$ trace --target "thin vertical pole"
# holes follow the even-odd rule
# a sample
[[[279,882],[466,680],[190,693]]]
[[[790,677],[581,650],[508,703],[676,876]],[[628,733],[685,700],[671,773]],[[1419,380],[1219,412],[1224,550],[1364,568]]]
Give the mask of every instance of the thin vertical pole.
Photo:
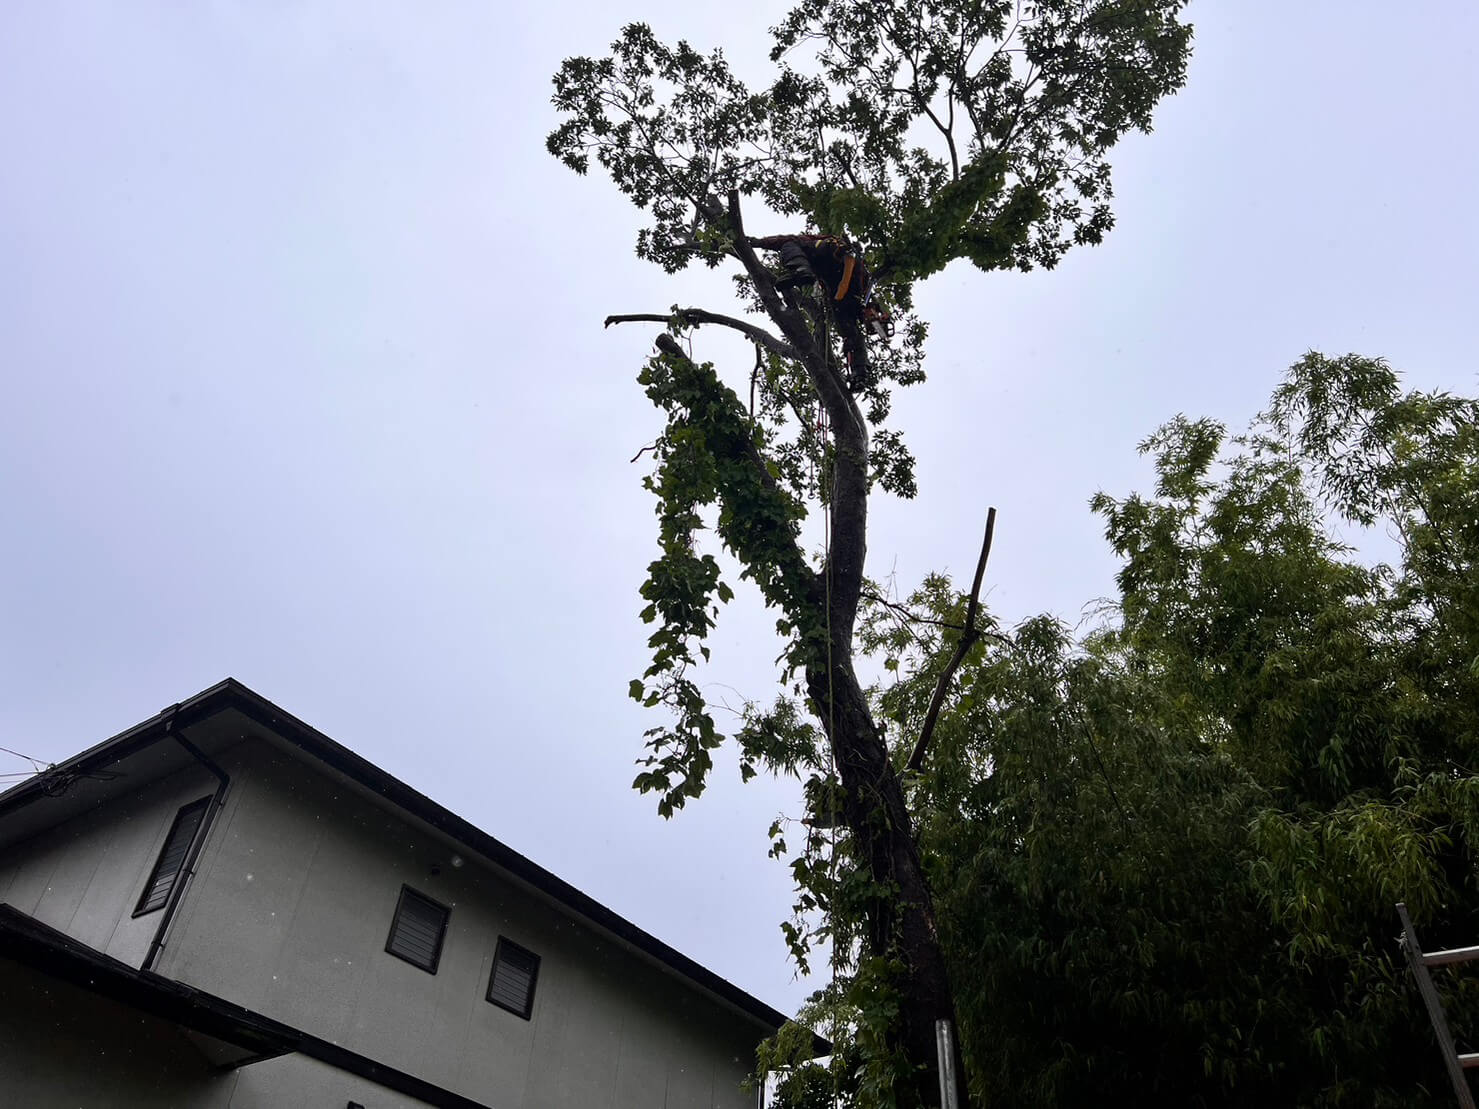
[[[942,1109],[958,1109],[957,1077],[955,1072],[954,1051],[951,1022],[946,1019],[936,1020],[936,1035]],[[1466,1109],[1473,1109],[1472,1105]]]
[[[1442,1004],[1428,970],[1405,904],[1399,902],[1396,907],[1403,927],[1403,949],[1438,1039],[1445,1066],[1450,1078],[1461,1109],[1476,1109],[1475,1103],[1457,1056],[1453,1038],[1449,1029]]]

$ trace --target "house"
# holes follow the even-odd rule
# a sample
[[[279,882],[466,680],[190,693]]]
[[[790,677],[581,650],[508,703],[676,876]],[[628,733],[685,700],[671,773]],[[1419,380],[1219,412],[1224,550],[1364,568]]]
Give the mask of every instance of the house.
[[[751,1109],[759,1096],[742,1088],[758,1043],[786,1019],[779,1013],[235,681],[228,680],[0,795],[0,1102],[29,1106],[355,1107],[436,1106],[500,1109]]]

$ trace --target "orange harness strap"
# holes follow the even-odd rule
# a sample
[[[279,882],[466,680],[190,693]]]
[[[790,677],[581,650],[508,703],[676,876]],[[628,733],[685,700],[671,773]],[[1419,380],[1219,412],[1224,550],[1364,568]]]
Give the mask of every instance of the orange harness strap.
[[[840,302],[845,298],[853,275],[856,263],[855,257],[849,254],[844,258],[843,271],[834,299]]]

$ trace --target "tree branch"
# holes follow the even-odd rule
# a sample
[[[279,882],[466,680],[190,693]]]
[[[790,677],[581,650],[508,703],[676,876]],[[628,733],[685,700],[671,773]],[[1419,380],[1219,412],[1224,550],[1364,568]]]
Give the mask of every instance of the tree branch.
[[[872,589],[866,589],[861,592],[863,597],[888,609],[912,623],[926,624],[952,630],[961,631],[965,630],[965,625],[924,616],[914,612],[906,606],[890,600]]]
[[[744,334],[773,353],[789,360],[800,360],[800,355],[793,346],[759,326],[731,317],[696,308],[687,308],[668,315],[649,313],[610,315],[605,318],[603,327],[626,322],[645,322],[668,323],[675,319],[689,325],[715,324],[731,328]]]
[[[745,233],[737,190],[729,190],[727,211],[728,229],[735,254],[744,267],[767,312],[780,328],[799,355],[798,359],[806,369],[835,428],[850,427],[866,441],[866,431],[862,416],[840,376],[833,367],[830,353],[819,345],[803,313],[784,302],[776,286],[776,278],[759,258]],[[705,205],[705,214],[717,224],[726,214],[716,198],[711,197]]]
[[[906,764],[907,770],[918,770],[922,764],[949,686],[964,657],[981,635],[975,623],[979,605],[979,595],[993,540],[996,510],[989,507],[983,544],[975,574],[965,616],[965,629],[958,640],[955,651],[938,681],[929,706],[919,738]]]
[[[868,600],[878,604],[892,612],[906,624],[923,624],[956,631],[965,631],[966,625],[925,616],[870,589],[864,589],[861,595]],[[976,635],[980,638],[991,639],[1009,646],[1016,646],[1010,636],[976,627]]]
[[[726,230],[731,238],[734,253],[744,267],[766,311],[781,329],[786,338],[799,354],[799,359],[814,379],[818,368],[825,368],[826,358],[811,332],[803,315],[785,304],[776,288],[775,277],[759,258],[747,241],[740,209],[738,192],[731,190],[729,197]],[[702,209],[712,223],[724,228],[726,211],[716,197],[707,197]]]

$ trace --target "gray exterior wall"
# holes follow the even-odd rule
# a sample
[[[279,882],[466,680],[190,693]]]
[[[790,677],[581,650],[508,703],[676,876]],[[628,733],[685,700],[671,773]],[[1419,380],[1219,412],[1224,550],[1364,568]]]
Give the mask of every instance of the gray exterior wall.
[[[132,914],[180,806],[212,794],[217,782],[208,773],[194,767],[135,789],[127,795],[0,852],[0,900],[87,945],[136,968],[141,966],[161,920],[161,910],[135,918]]]
[[[459,869],[449,865],[456,846],[305,760],[260,740],[244,742],[217,756],[233,780],[155,970],[498,1109],[752,1109],[756,1097],[740,1090],[764,1030],[758,1023],[472,856]],[[88,944],[138,967],[157,926],[159,913],[131,920],[133,908],[178,808],[214,790],[215,779],[192,770],[162,781],[142,799],[114,802],[0,855],[0,898]],[[252,1064],[237,1072],[228,1106],[302,1103],[303,1082],[343,1105],[350,1077],[300,1056]],[[435,976],[384,951],[402,884],[449,906],[452,914]],[[532,1017],[527,1021],[484,1000],[498,937],[505,936],[542,957]],[[377,1090],[364,1104],[388,1104],[389,1091]]]
[[[176,1027],[67,983],[59,981],[0,957],[0,1105],[41,1109],[74,1109],[107,1106],[116,1109],[153,1109],[160,1106],[190,1106],[194,1109],[227,1109],[230,1087]]]
[[[288,1055],[255,1063],[230,1072],[230,1089],[223,1109],[284,1109],[288,1107],[322,1107],[338,1109],[352,1101],[373,1109],[434,1109],[430,1104],[384,1088],[366,1079],[346,1073],[317,1060],[300,1055]]]
[[[322,1106],[338,1108],[352,1101],[377,1109],[429,1109],[428,1103],[390,1091],[370,1081],[300,1055],[283,1056],[225,1072],[217,1071],[177,1027],[0,957],[0,1105],[38,1109],[158,1109],[162,1106],[187,1106],[191,1109],[282,1109],[287,1106]]]

